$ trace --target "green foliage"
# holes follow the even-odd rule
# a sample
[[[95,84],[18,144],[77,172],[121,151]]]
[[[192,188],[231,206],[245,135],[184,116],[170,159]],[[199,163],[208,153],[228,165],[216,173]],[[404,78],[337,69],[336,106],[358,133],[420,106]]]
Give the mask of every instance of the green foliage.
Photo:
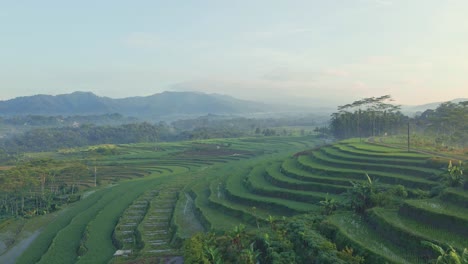
[[[366,172],[367,181],[361,182],[351,182],[352,188],[348,190],[347,197],[348,195],[348,202],[350,206],[355,212],[363,214],[364,212],[375,205],[373,202],[372,197],[375,193],[375,187],[374,183]]]
[[[319,202],[321,206],[322,210],[322,214],[327,215],[329,215],[333,213],[338,207],[338,202],[334,199],[333,198],[329,199],[328,194],[328,192],[325,200]]]
[[[461,161],[459,161],[459,165],[453,165],[451,160],[450,159],[447,169],[447,173],[445,179],[446,182],[448,186],[452,187],[456,187],[463,186],[463,185],[465,181],[463,173],[463,166]]]
[[[468,106],[467,101],[456,103],[448,102],[440,104],[435,110],[430,109],[425,111],[418,117],[415,120],[417,127],[422,133],[432,136],[438,149],[448,149],[448,146],[453,146],[463,148],[467,146],[468,138]]]
[[[338,107],[338,112],[332,114],[332,118],[330,124],[330,131],[335,137],[341,139],[355,137],[366,137],[380,135],[391,132],[395,133],[406,124],[407,119],[399,110],[401,107],[384,102],[386,101],[392,101],[390,94],[379,97],[374,97],[366,98]],[[347,110],[350,110],[354,112],[348,112]]]
[[[363,258],[355,255],[352,249],[348,247],[340,251],[337,250],[336,245],[322,236],[314,230],[322,218],[310,215],[304,215],[279,221],[270,216],[269,222],[273,223],[267,228],[261,229],[254,232],[246,232],[243,226],[237,226],[231,231],[216,235],[212,233],[204,234],[197,234],[184,242],[185,258],[186,263],[240,263],[244,264],[265,263],[283,264],[290,263],[323,263],[336,264],[354,263],[358,264],[363,263]]]
[[[22,264],[37,263],[41,258],[49,249],[58,233],[69,225],[74,218],[81,213],[91,207],[99,201],[104,195],[107,195],[113,190],[109,189],[105,189],[95,193],[89,197],[75,204],[70,208],[63,212],[60,217],[55,220],[53,224],[48,225],[19,258],[17,261],[18,264]],[[69,240],[65,242],[69,244],[73,241],[69,238]],[[77,238],[79,242],[81,239],[80,234]],[[73,255],[76,254],[72,251],[72,256]],[[72,247],[72,250],[77,249]]]
[[[107,144],[120,144],[144,142],[157,142],[159,130],[158,126],[144,122],[142,123],[127,124],[115,126],[97,126],[88,124],[75,127],[38,128],[30,130],[21,135],[16,135],[10,139],[4,140],[2,143],[7,151],[45,151],[56,150],[60,148],[66,148],[90,145]]]
[[[347,246],[346,247],[337,253],[337,256],[344,261],[349,264],[360,264],[364,263],[364,257],[354,255],[354,250],[351,248]]]
[[[387,207],[392,207],[396,208],[403,203],[404,199],[408,197],[408,193],[406,189],[403,185],[395,185],[388,188],[386,189],[382,188],[377,192],[374,193],[371,198],[372,200],[372,204],[376,206]]]
[[[438,258],[433,261],[433,263],[438,264],[468,264],[468,250],[466,247],[463,251],[461,256],[451,245],[447,245],[446,249],[445,249],[438,245],[428,241],[422,241],[421,243],[426,246],[431,248],[438,256],[436,257]]]

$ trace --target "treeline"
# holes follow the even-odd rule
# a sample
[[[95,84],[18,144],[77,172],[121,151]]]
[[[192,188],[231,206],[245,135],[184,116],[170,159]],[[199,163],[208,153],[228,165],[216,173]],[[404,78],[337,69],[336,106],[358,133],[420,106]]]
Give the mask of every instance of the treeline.
[[[30,216],[47,213],[56,210],[58,205],[69,202],[75,201],[79,198],[74,196],[78,189],[77,185],[82,180],[91,177],[92,173],[85,164],[79,162],[65,163],[47,159],[41,159],[18,163],[17,165],[8,169],[0,171],[0,217],[5,216]]]
[[[355,137],[362,137],[379,136],[387,134],[395,134],[402,131],[408,121],[408,118],[400,112],[400,106],[391,104],[392,99],[390,95],[386,95],[379,97],[372,97],[366,98],[338,107],[338,112],[333,113],[330,123],[330,131],[334,137],[341,139]]]
[[[46,128],[40,128],[27,131],[24,133],[2,140],[2,147],[7,152],[15,152],[15,153],[27,151],[48,151],[62,148],[103,144],[119,144],[145,142],[156,142],[158,139],[158,134],[159,128],[155,125],[154,125],[145,122],[115,126],[105,126],[85,125],[74,127]]]
[[[447,102],[440,105],[434,110],[430,109],[425,111],[420,115],[415,117],[413,122],[419,132],[435,137],[435,143],[440,146],[445,146],[450,145],[464,148],[468,146],[468,101],[464,101],[457,103]]]
[[[170,123],[176,130],[191,130],[199,128],[222,129],[234,129],[242,131],[252,131],[258,128],[263,129],[275,127],[292,126],[317,126],[327,122],[327,120],[319,116],[313,115],[290,117],[261,118],[229,117],[214,115],[208,115],[193,119],[179,120]]]
[[[75,116],[67,118],[63,125],[57,126],[57,122],[61,123],[61,117],[27,116],[1,120],[0,121],[18,126],[23,123],[35,128],[27,129],[22,133],[17,133],[8,137],[3,137],[0,141],[0,161],[8,158],[4,154],[20,153],[30,151],[50,151],[65,148],[102,144],[120,144],[146,142],[190,140],[216,138],[227,138],[247,136],[265,136],[286,135],[290,134],[284,127],[291,126],[313,126],[319,124],[315,116],[306,116],[295,118],[266,118],[260,119],[232,117],[209,115],[193,119],[175,121],[169,124],[164,122],[152,124],[146,122],[115,125],[99,125],[85,123],[91,121],[95,118],[101,122],[106,119],[118,121],[131,120],[116,114],[112,115],[91,116],[79,118]],[[75,120],[82,120],[87,122],[81,123]]]
[[[85,124],[108,125],[114,125],[128,123],[133,123],[139,120],[133,117],[126,117],[122,115],[117,113],[112,114],[94,115],[85,115],[64,116],[60,115],[56,116],[32,115],[16,116],[12,116],[0,117],[0,124],[4,125],[17,126],[24,126],[41,127],[46,126],[50,127],[71,126],[75,124],[79,124],[80,125]]]
[[[173,122],[165,128],[161,126],[161,139],[169,141],[176,140],[206,139],[211,138],[224,138],[248,136],[273,136],[280,135],[285,136],[291,134],[285,127],[304,126],[310,127],[323,125],[327,121],[322,118],[314,115],[310,115],[295,117],[261,118],[252,118],[236,117],[232,118],[224,116],[212,115],[207,115],[195,119],[179,120]],[[168,129],[173,133],[166,133]],[[301,134],[306,134],[303,130]]]

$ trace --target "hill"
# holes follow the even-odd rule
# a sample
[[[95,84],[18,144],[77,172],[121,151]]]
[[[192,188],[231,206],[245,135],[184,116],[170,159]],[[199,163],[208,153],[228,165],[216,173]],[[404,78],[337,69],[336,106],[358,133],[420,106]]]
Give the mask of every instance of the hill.
[[[20,97],[4,101],[0,101],[0,115],[27,115],[31,114],[42,115],[84,115],[117,113],[125,115],[149,118],[158,117],[183,115],[199,115],[211,113],[222,114],[240,114],[261,112],[265,112],[266,106],[256,102],[240,100],[226,95],[210,94],[191,92],[165,92],[148,96],[140,97],[133,97],[118,99],[114,99],[107,97],[101,97],[89,92],[73,92],[75,93],[58,95],[39,95]]]
[[[423,112],[429,109],[435,109],[441,104],[445,102],[432,102],[434,103],[429,103],[421,105],[411,106],[402,106],[402,111],[407,114],[415,113],[419,112]],[[457,98],[449,101],[455,103],[456,103],[464,101],[468,101],[468,98]]]

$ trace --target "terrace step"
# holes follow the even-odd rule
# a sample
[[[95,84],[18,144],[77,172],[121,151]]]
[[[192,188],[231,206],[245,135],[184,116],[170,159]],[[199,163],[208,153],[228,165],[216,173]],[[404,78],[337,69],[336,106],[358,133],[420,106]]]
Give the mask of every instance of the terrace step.
[[[239,203],[233,203],[224,197],[226,195],[219,195],[220,190],[218,188],[218,183],[214,180],[210,185],[210,191],[209,198],[210,206],[225,214],[230,215],[238,219],[248,223],[254,226],[264,222],[267,217],[271,215],[277,217],[281,217],[278,215],[273,211],[264,210],[261,208],[250,207]]]
[[[433,227],[442,229],[468,237],[468,209],[461,207],[445,203],[437,199],[432,199],[430,200],[408,200],[400,207],[399,214],[406,217],[410,218]]]
[[[288,200],[280,199],[282,198],[266,197],[252,193],[247,189],[245,187],[243,183],[244,176],[240,173],[238,173],[229,176],[226,181],[226,197],[233,202],[238,202],[248,206],[254,206],[264,208],[270,210],[278,210],[285,215],[289,215],[317,210],[318,206],[313,205],[309,203]]]
[[[134,247],[134,242],[137,241],[137,228],[143,219],[147,211],[149,205],[149,201],[153,198],[158,195],[158,191],[151,190],[139,196],[124,212],[120,218],[119,222],[116,226],[114,233],[117,240],[119,240],[122,246],[123,247],[119,249],[131,250],[136,251]]]
[[[376,158],[374,157],[385,158],[401,158],[413,160],[425,160],[430,157],[427,155],[413,152],[407,153],[402,152],[396,153],[392,153],[372,152],[361,149],[355,148],[348,144],[335,144],[334,147],[345,153],[358,156]]]
[[[172,251],[169,245],[171,237],[169,234],[170,223],[178,195],[177,189],[173,188],[166,188],[168,189],[158,190],[158,195],[153,198],[149,203],[149,207],[148,212],[138,227],[144,247],[140,252],[147,253],[153,253],[153,254]]]
[[[413,166],[425,166],[427,163],[427,159],[409,159],[401,157],[400,158],[396,157],[392,158],[385,157],[367,156],[362,156],[354,154],[351,154],[351,152],[346,152],[340,149],[339,144],[328,147],[323,147],[319,150],[330,157],[337,159],[341,159],[350,161],[359,162],[381,163],[399,165],[403,164]]]
[[[338,246],[343,247],[348,246],[352,248],[356,253],[365,257],[366,263],[396,263],[400,264],[421,263],[428,263],[423,259],[418,257],[413,254],[408,254],[397,247],[390,241],[383,239],[381,234],[377,232],[368,225],[363,218],[352,213],[341,213],[333,215],[328,218],[330,224],[337,229],[335,236],[332,238]]]
[[[346,186],[352,186],[349,178],[343,177],[338,177],[334,175],[333,176],[314,174],[308,171],[301,169],[301,165],[297,161],[297,159],[289,158],[284,160],[282,164],[280,169],[283,174],[288,177],[306,182],[313,182],[329,184],[334,184]]]
[[[210,192],[208,191],[210,187],[210,183],[204,180],[199,182],[191,187],[191,196],[194,201],[195,211],[195,215],[206,230],[214,229],[215,230],[231,230],[234,226],[239,224],[240,220],[236,217],[234,217],[230,214],[226,214],[224,210],[220,210],[217,206],[213,206],[213,203],[209,199]],[[246,222],[247,226],[250,226],[249,222]],[[231,204],[237,204],[236,202]]]
[[[263,165],[254,168],[250,173],[244,183],[247,188],[253,193],[258,194],[264,196],[274,197],[288,200],[308,202],[317,203],[320,201],[325,199],[326,193],[322,192],[316,192],[297,190],[292,190],[283,188],[273,185],[265,179],[265,171]]]
[[[362,162],[349,161],[344,159],[337,159],[329,156],[325,153],[320,151],[315,151],[310,154],[311,157],[323,164],[336,167],[345,168],[365,170],[373,170],[389,172],[411,176],[417,177],[419,178],[437,180],[439,176],[443,171],[434,169],[430,169],[423,167],[409,166],[400,164],[396,165],[382,162],[378,163]]]
[[[429,181],[424,179],[398,174],[372,170],[365,170],[346,168],[338,168],[324,164],[323,164],[309,156],[299,156],[297,159],[299,164],[306,170],[313,172],[320,173],[324,175],[331,176],[337,176],[348,177],[351,179],[355,179],[360,180],[364,179],[366,172],[369,176],[377,178],[383,183],[392,184],[401,184],[407,186],[411,188],[416,188],[429,189],[437,185],[437,182]]]
[[[344,186],[342,185],[303,181],[301,180],[289,177],[281,173],[282,169],[279,163],[266,167],[265,180],[278,187],[287,189],[309,191],[316,191],[330,193],[339,194],[345,192],[349,189],[349,186]]]
[[[454,204],[463,208],[468,208],[468,192],[463,190],[451,188],[449,188],[445,190],[444,191],[440,197],[441,200],[445,202]]]
[[[352,142],[345,140],[343,143],[354,149],[366,151],[373,153],[398,153],[409,154],[406,151],[396,147],[386,146],[375,144],[368,142]]]
[[[406,250],[408,254],[416,254],[420,256],[431,255],[432,250],[421,244],[421,241],[430,241],[439,245],[449,244],[462,251],[467,245],[466,237],[461,236],[457,233],[450,233],[445,230],[436,228],[433,227],[403,216],[399,214],[397,210],[378,208],[374,208],[369,211],[369,223],[376,231],[399,247]]]

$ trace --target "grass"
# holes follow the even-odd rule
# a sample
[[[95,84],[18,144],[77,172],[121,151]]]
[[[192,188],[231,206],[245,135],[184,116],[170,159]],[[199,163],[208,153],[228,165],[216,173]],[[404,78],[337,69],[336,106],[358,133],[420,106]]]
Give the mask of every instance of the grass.
[[[378,208],[371,209],[371,222],[380,227],[377,229],[382,236],[386,237],[399,247],[405,248],[410,252],[419,252],[427,250],[420,242],[424,240],[432,242],[441,245],[447,243],[462,251],[464,247],[468,247],[468,242],[465,237],[460,235],[461,234],[446,232],[445,230],[426,225],[416,220],[399,215],[397,210]]]
[[[387,240],[383,239],[381,235],[369,227],[361,217],[350,213],[335,214],[329,218],[329,222],[338,230],[334,238],[337,244],[343,247],[345,246],[349,246],[353,248],[357,254],[364,256],[366,263],[399,263],[403,264],[416,263],[426,263],[421,260],[415,259],[416,256],[410,254],[406,254],[402,249]]]
[[[317,210],[317,206],[308,203],[286,200],[281,198],[267,197],[259,195],[252,193],[244,186],[243,182],[244,178],[248,171],[244,171],[231,174],[226,181],[226,194],[227,198],[233,201],[241,203],[245,205],[250,206],[261,207],[270,210],[278,210],[285,215],[289,215],[293,214],[309,212],[312,211]]]
[[[164,248],[175,254],[182,239],[204,230],[230,230],[243,222],[251,230],[262,224],[269,215],[277,217],[320,212],[318,201],[324,200],[328,192],[332,198],[340,200],[340,194],[352,187],[350,181],[365,181],[364,172],[385,185],[402,184],[412,192],[414,187],[428,190],[439,184],[426,178],[439,172],[428,165],[428,155],[351,140],[305,152],[294,158],[293,153],[317,144],[318,140],[310,136],[300,137],[254,137],[234,139],[215,139],[192,142],[137,144],[117,145],[118,155],[99,157],[98,177],[108,182],[119,181],[118,185],[111,188],[102,188],[61,212],[52,225],[48,225],[17,263],[105,263],[111,260],[120,263],[130,259],[135,261],[162,253],[150,253],[153,249]],[[423,251],[418,242],[421,238],[439,243],[452,243],[457,247],[463,246],[463,240],[468,223],[467,194],[464,190],[451,188],[444,191],[439,199],[426,200],[406,200],[401,210],[375,208],[369,212],[369,219],[362,219],[354,214],[339,212],[327,220],[336,230],[333,236],[339,247],[350,246],[357,252],[364,255],[368,263],[422,263],[417,253],[411,256],[411,250]],[[148,198],[151,204],[139,219],[134,238],[138,245],[128,246],[134,250],[134,255],[128,259],[111,257],[116,247],[112,242],[112,232],[117,233],[114,237],[123,241],[124,237],[117,234],[121,224],[129,221],[127,210],[151,190],[164,195]],[[161,206],[174,209],[166,214],[171,224],[167,229],[168,233],[155,238],[146,233],[155,229],[149,225]],[[65,159],[77,156],[71,153],[53,153]],[[156,239],[168,242],[162,246],[150,246]],[[78,257],[77,250],[80,246],[84,246]],[[80,154],[87,150],[75,150]]]
[[[234,226],[239,225],[242,221],[229,215],[227,215],[220,211],[212,207],[209,200],[209,181],[202,180],[191,188],[194,201],[195,205],[195,214],[198,218],[204,227],[204,228],[208,230],[212,229],[217,230],[230,230]]]
[[[123,188],[126,190],[121,190],[121,195],[116,199],[109,203],[101,210],[99,212],[93,220],[88,223],[86,231],[87,233],[87,238],[85,242],[85,246],[87,250],[85,254],[79,258],[78,263],[104,263],[111,259],[115,249],[111,239],[114,228],[119,218],[125,209],[143,192],[155,186],[155,181],[151,182],[151,179],[132,182]]]
[[[45,228],[32,244],[28,248],[19,258],[17,261],[18,264],[22,264],[37,263],[46,252],[57,234],[63,229],[70,224],[73,219],[80,213],[99,201],[103,196],[111,191],[109,187],[109,189],[103,189],[94,193],[87,198],[71,206],[61,213],[60,217],[58,217],[50,224],[45,227]]]
[[[361,156],[354,152],[346,152],[338,148],[343,144],[337,144],[330,147],[324,147],[320,148],[320,152],[321,151],[328,156],[337,159],[341,159],[349,161],[360,162],[378,163],[393,164],[401,165],[402,164],[416,166],[424,166],[427,162],[428,157],[419,159],[406,159],[403,157],[377,157],[373,155],[369,156]]]
[[[432,199],[430,200],[407,200],[400,209],[400,214],[414,219],[426,224],[434,226],[436,228],[444,229],[448,231],[468,236],[468,214],[468,209],[443,202],[437,199]]]
[[[351,180],[356,179],[358,180],[364,178],[366,173],[373,178],[376,178],[380,180],[380,182],[390,184],[401,184],[406,186],[410,188],[416,188],[429,189],[435,186],[437,184],[435,182],[427,180],[409,176],[392,173],[376,170],[366,170],[346,168],[339,168],[323,164],[309,156],[298,156],[298,162],[302,165],[305,170],[308,170],[313,172],[322,173],[329,176],[338,176],[347,177]]]
[[[382,153],[378,152],[372,152],[361,149],[355,148],[347,144],[337,144],[332,147],[336,148],[345,153],[348,153],[352,155],[367,157],[390,158],[401,158],[419,160],[423,159],[427,159],[427,154],[423,154],[414,152],[399,152],[398,154],[390,152],[386,152]]]
[[[255,167],[249,174],[245,183],[252,193],[258,194],[264,196],[280,198],[287,200],[299,201],[304,202],[313,203],[317,203],[320,201],[325,199],[326,193],[321,192],[317,192],[298,190],[291,190],[275,186],[265,179],[265,175],[266,173],[264,167],[265,165],[261,164],[261,165]],[[332,194],[332,198],[335,198]]]
[[[389,164],[385,162],[376,163],[351,161],[344,159],[338,159],[330,157],[322,152],[318,151],[313,151],[310,155],[315,159],[319,161],[323,164],[343,168],[357,169],[368,170],[374,170],[397,173],[400,174],[409,175],[422,178],[437,178],[444,171],[434,169],[426,168],[422,166],[411,166],[399,164],[400,165]]]
[[[265,221],[266,218],[270,215],[277,216],[275,212],[270,211],[259,208],[247,206],[239,203],[234,203],[227,199],[223,193],[222,188],[222,181],[212,181],[210,185],[210,191],[209,200],[211,203],[210,205],[224,213],[248,223],[252,226],[254,226]]]
[[[298,190],[314,191],[330,193],[339,194],[345,192],[349,189],[349,186],[340,185],[338,181],[327,181],[334,184],[305,181],[294,178],[289,177],[281,173],[281,163],[275,163],[270,165],[265,168],[266,172],[265,176],[264,176],[267,181],[274,185],[282,188]],[[347,181],[346,184],[350,184]],[[328,180],[328,178],[323,178]]]
[[[350,179],[345,177],[342,177],[334,175],[321,175],[309,172],[301,169],[301,165],[299,165],[296,158],[286,158],[281,165],[281,169],[282,173],[289,177],[303,181],[308,182],[314,182],[331,184],[335,184],[347,186],[351,186]]]
[[[88,223],[104,208],[112,201],[119,196],[119,192],[109,192],[93,205],[75,216],[69,224],[57,233],[47,251],[41,258],[40,263],[75,263],[78,257],[77,252],[81,241],[85,233]]]
[[[451,203],[452,203],[463,208],[468,208],[468,192],[458,189],[453,188],[449,188],[445,190],[444,191],[440,197],[444,202]]]

